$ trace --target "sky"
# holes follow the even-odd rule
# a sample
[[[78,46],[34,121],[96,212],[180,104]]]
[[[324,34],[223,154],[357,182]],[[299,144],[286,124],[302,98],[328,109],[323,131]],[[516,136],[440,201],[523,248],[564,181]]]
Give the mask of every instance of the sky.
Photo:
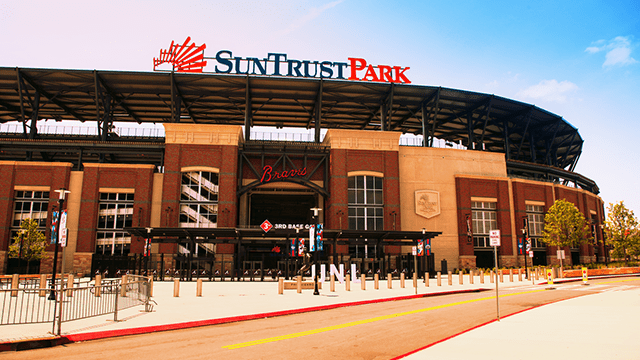
[[[349,0],[325,1],[135,1],[0,1],[0,66],[41,68],[152,71],[154,58],[174,40],[182,43],[188,35],[197,44],[207,44],[206,56],[213,57],[220,49],[231,50],[235,56],[264,58],[267,53],[284,53],[295,60],[344,61],[349,57],[359,57],[375,64],[391,64],[410,68],[406,73],[413,84],[445,87],[498,95],[532,104],[562,117],[578,129],[585,143],[575,171],[597,182],[604,204],[624,201],[626,206],[640,214],[640,171],[637,146],[640,126],[640,1],[615,1],[371,1]]]

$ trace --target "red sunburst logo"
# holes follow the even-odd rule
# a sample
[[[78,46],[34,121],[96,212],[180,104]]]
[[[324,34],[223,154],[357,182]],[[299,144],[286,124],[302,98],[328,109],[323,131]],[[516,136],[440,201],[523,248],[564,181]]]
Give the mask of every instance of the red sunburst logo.
[[[206,43],[196,47],[195,42],[188,45],[191,39],[188,36],[182,45],[175,44],[173,40],[168,50],[160,50],[160,55],[158,58],[154,58],[154,71],[156,71],[157,67],[162,64],[167,63],[171,64],[175,72],[202,72],[207,63],[204,59],[204,50],[206,47]]]

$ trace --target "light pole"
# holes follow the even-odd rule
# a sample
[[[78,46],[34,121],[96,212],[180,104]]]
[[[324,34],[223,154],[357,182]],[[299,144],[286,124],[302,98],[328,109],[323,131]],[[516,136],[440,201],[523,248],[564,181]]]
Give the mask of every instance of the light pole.
[[[50,294],[48,298],[50,300],[56,300],[55,289],[55,284],[57,267],[58,247],[59,238],[60,230],[60,221],[62,214],[62,209],[66,194],[71,192],[63,188],[62,189],[54,191],[59,193],[59,197],[58,204],[59,202],[58,221],[58,225],[56,228],[56,233],[54,251],[53,268],[52,281],[50,286],[51,290]]]
[[[315,224],[313,235],[314,239],[310,239],[310,247],[313,240],[314,244],[315,242],[314,253],[314,295],[319,295],[318,284],[318,276],[319,268],[317,262],[318,245],[317,240],[317,233],[319,221],[319,213],[322,209],[317,207],[310,209],[314,212]]]

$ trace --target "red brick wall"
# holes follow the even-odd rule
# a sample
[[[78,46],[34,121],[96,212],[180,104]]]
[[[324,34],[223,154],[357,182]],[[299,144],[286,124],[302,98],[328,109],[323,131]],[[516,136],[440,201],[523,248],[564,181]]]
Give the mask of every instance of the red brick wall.
[[[325,222],[329,228],[348,228],[348,182],[347,173],[354,171],[372,171],[384,173],[383,183],[384,209],[384,230],[393,230],[394,217],[390,214],[395,211],[396,230],[401,230],[400,213],[399,176],[398,153],[394,151],[379,151],[331,149],[330,183],[329,187],[331,195],[326,204]],[[342,216],[342,224],[339,223]]]
[[[95,252],[96,231],[98,216],[99,188],[135,188],[132,226],[148,226],[150,222],[151,202],[153,182],[153,168],[146,167],[142,168],[128,167],[105,167],[85,166],[82,190],[82,201],[80,207],[81,215],[79,220],[78,231],[77,252],[86,252],[91,253]],[[132,237],[130,253],[142,253],[144,245],[143,239],[136,237]]]
[[[67,166],[61,164],[49,165],[37,165],[27,162],[20,162],[3,165],[0,165],[0,218],[4,220],[0,225],[0,250],[8,250],[10,231],[13,216],[14,186],[50,186],[50,191],[49,212],[45,236],[50,239],[50,225],[53,207],[57,207],[58,196],[54,190],[64,188],[68,189],[71,167],[69,163]],[[54,251],[53,245],[48,245],[47,251]]]
[[[165,171],[163,187],[163,195],[161,221],[161,226],[177,227],[179,220],[179,206],[181,179],[181,171],[183,167],[195,166],[214,167],[219,169],[219,190],[218,227],[236,227],[238,214],[236,193],[237,187],[237,170],[238,146],[218,145],[214,146],[202,145],[167,144],[165,148]],[[160,244],[160,253],[174,253],[176,249],[176,244]]]

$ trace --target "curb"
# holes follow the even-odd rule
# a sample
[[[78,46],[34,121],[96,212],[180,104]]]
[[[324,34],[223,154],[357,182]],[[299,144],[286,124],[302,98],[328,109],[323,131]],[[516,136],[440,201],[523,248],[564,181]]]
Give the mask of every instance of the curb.
[[[152,326],[76,334],[65,335],[48,338],[32,339],[0,343],[0,352],[9,351],[17,351],[51,347],[68,344],[74,342],[95,340],[116,337],[133,335],[146,334],[157,332],[183,329],[214,325],[225,324],[264,318],[282,316],[347,307],[387,302],[456,294],[473,293],[487,291],[491,289],[479,288],[475,288],[414,295],[396,297],[352,302],[296,309],[231,317]]]

